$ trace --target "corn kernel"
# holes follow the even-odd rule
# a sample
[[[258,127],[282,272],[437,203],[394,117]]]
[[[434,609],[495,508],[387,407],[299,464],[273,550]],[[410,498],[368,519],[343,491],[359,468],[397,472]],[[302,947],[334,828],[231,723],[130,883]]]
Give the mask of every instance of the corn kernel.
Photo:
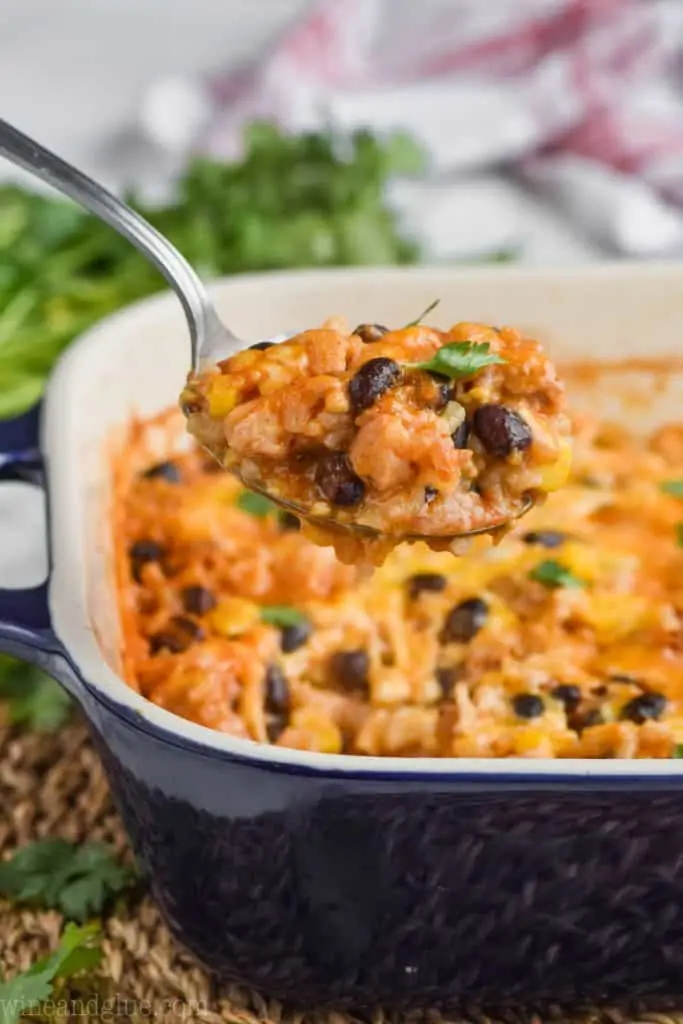
[[[234,597],[223,599],[206,617],[211,627],[224,637],[235,637],[244,633],[254,626],[259,620],[259,606],[250,600]]]
[[[529,726],[516,731],[513,742],[514,748],[514,752],[519,756],[527,756],[531,754],[552,756],[552,751],[547,734],[540,727]]]
[[[562,564],[573,574],[586,582],[593,582],[599,578],[602,567],[601,563],[594,548],[575,542],[570,541],[565,544],[562,551]]]
[[[464,421],[466,417],[466,410],[461,404],[455,401],[449,401],[441,414],[441,418],[447,425],[449,433],[453,434]]]
[[[612,642],[632,632],[642,625],[648,613],[648,604],[647,599],[633,595],[621,594],[594,593],[587,597],[586,603],[579,613],[605,642]]]
[[[331,718],[319,709],[310,706],[300,708],[294,711],[291,717],[291,725],[294,729],[305,733],[310,740],[312,749],[325,753],[339,753],[342,749],[342,738],[341,731]]]
[[[540,485],[541,489],[548,493],[557,490],[564,485],[568,478],[571,467],[572,459],[572,450],[569,442],[562,442],[559,457],[553,464],[540,469]]]
[[[209,411],[211,418],[217,419],[221,419],[228,415],[237,404],[239,396],[238,390],[223,377],[217,377],[211,381],[208,396]]]
[[[481,384],[478,384],[468,392],[468,401],[477,404],[485,404],[491,400],[491,389],[488,387]]]

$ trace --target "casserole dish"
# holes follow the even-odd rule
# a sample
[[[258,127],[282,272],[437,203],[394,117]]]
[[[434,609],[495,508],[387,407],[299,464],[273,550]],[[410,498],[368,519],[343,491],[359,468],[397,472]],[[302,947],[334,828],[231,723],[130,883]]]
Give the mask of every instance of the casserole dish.
[[[493,1003],[671,998],[683,994],[683,820],[683,769],[681,760],[623,761],[488,759],[432,760],[327,755],[254,744],[185,721],[144,700],[119,677],[119,638],[107,525],[110,444],[134,414],[150,415],[175,402],[183,384],[189,349],[182,313],[174,298],[164,295],[123,312],[94,329],[63,356],[48,388],[36,437],[36,412],[2,427],[1,478],[37,478],[42,458],[49,506],[51,570],[48,582],[29,591],[0,591],[0,647],[46,667],[83,707],[139,862],[174,933],[210,969],[296,1003],[416,1005],[475,1001]],[[441,296],[440,323],[466,318],[517,325],[545,343],[556,360],[660,358],[669,373],[651,373],[644,362],[582,377],[572,402],[647,428],[680,416],[683,369],[678,353],[683,329],[679,266],[671,264],[544,271],[519,268],[358,270],[250,276],[216,285],[218,307],[240,335],[254,340],[342,313],[354,321],[405,322],[435,296]]]

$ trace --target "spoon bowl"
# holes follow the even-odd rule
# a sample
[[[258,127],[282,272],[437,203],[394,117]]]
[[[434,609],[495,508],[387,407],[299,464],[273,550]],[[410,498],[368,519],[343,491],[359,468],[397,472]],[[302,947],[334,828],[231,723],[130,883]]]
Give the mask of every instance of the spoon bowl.
[[[348,523],[331,516],[321,516],[316,514],[295,502],[278,495],[274,495],[257,482],[245,479],[237,467],[231,467],[230,472],[248,489],[263,496],[283,510],[305,520],[312,525],[336,532],[352,534],[367,540],[380,540],[386,536],[373,526],[361,523]],[[458,540],[472,538],[495,532],[506,527],[510,521],[506,520],[492,525],[479,527],[465,533],[445,535],[428,535],[409,533],[399,535],[396,539],[401,542],[405,541],[410,542],[428,541],[445,544]],[[527,496],[521,508],[514,516],[514,520],[521,518],[533,507],[532,497]]]

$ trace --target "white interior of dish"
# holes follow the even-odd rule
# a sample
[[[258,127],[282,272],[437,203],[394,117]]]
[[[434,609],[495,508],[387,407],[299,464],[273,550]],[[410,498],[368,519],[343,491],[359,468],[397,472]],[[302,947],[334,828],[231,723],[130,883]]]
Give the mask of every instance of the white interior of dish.
[[[569,776],[662,775],[683,771],[683,761],[591,761],[373,758],[315,754],[256,744],[217,733],[165,712],[132,691],[117,674],[119,645],[118,619],[112,584],[107,518],[109,466],[104,452],[133,415],[151,415],[176,402],[189,362],[189,341],[181,307],[172,295],[164,295],[109,318],[71,347],[57,368],[47,393],[41,440],[49,478],[53,570],[49,598],[54,627],[85,679],[111,698],[138,711],[148,721],[214,749],[231,751],[253,759],[337,771],[461,774],[510,774]],[[464,319],[515,325],[544,341],[556,360],[681,357],[683,333],[683,266],[621,264],[579,269],[484,268],[468,270],[448,268],[370,269],[245,276],[217,284],[213,291],[219,311],[237,334],[250,341],[318,324],[331,314],[343,314],[352,322],[407,323],[435,298],[442,300],[431,321],[444,326]],[[647,428],[682,414],[683,372],[672,373],[660,389],[650,373],[601,374],[595,384],[584,385],[571,395],[573,404]]]

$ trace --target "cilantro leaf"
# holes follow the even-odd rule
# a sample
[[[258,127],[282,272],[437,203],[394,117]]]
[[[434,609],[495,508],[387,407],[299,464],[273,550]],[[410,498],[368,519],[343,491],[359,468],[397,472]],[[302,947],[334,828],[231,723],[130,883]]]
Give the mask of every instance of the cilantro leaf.
[[[584,582],[574,575],[558,561],[551,559],[539,563],[529,574],[529,579],[539,582],[551,589],[563,587],[570,588],[581,588],[585,586]]]
[[[677,544],[679,547],[683,548],[683,522],[679,522],[675,524],[675,532]]]
[[[673,750],[672,757],[676,759],[679,759],[683,758],[683,743],[679,743],[675,745]]]
[[[429,361],[409,365],[414,368],[431,372],[454,379],[472,376],[488,365],[502,364],[507,361],[495,353],[490,353],[490,346],[488,342],[476,343],[467,341],[449,343],[440,348]]]
[[[416,326],[422,322],[426,316],[434,310],[440,303],[440,299],[436,299],[415,319],[405,325],[405,328]]]
[[[671,480],[662,482],[660,485],[660,490],[670,495],[683,498],[683,479],[673,479]]]
[[[237,507],[257,518],[264,518],[277,510],[277,506],[269,499],[264,495],[244,489],[239,495],[236,502]]]
[[[45,732],[54,731],[63,725],[69,717],[73,706],[70,697],[54,680],[35,666],[27,665],[3,655],[0,659],[0,701],[6,702],[7,718],[10,723]]]
[[[299,624],[303,622],[307,621],[307,616],[294,607],[283,605],[267,605],[261,607],[260,614],[261,620],[265,623],[280,627],[285,627]]]
[[[20,848],[11,859],[0,864],[0,895],[31,905],[58,909],[68,918],[82,921],[93,914],[100,913],[112,896],[132,885],[135,875],[130,869],[119,864],[107,844],[89,841],[78,847],[62,839],[53,838],[34,842]]]
[[[50,969],[54,971],[54,979],[66,979],[86,970],[90,970],[99,965],[103,957],[103,952],[95,940],[99,937],[100,929],[96,922],[78,926],[70,921],[65,928],[57,951],[48,958]]]
[[[102,960],[102,950],[96,942],[99,932],[96,925],[77,926],[71,923],[66,926],[56,952],[37,961],[26,971],[7,981],[0,980],[0,1024],[17,1024],[22,1013],[49,999],[53,993],[54,982],[96,967]]]

